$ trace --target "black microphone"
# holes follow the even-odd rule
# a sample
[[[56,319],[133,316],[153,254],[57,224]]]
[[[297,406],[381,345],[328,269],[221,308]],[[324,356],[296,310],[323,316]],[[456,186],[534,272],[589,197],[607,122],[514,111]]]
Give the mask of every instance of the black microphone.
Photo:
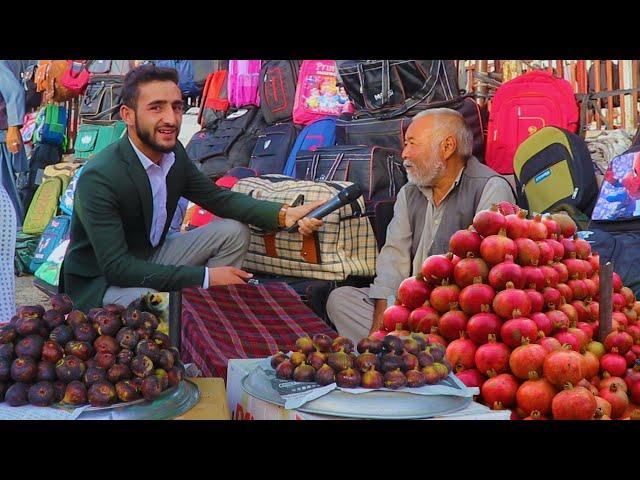
[[[343,189],[335,196],[319,207],[309,213],[306,217],[320,219],[346,205],[358,199],[363,193],[359,186],[355,184]],[[293,226],[286,230],[288,233],[294,233],[298,231],[297,221]]]

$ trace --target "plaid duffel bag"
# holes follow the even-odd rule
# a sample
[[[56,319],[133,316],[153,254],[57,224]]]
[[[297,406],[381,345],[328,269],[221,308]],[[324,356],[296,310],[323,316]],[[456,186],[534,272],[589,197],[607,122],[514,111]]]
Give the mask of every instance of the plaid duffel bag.
[[[377,251],[374,233],[370,223],[366,216],[362,216],[365,208],[363,198],[359,199],[324,217],[324,226],[312,236],[303,236],[298,233],[287,233],[286,231],[266,232],[251,226],[251,242],[243,265],[245,269],[256,272],[313,279],[342,281],[351,276],[374,276]],[[236,183],[232,190],[250,195],[254,198],[291,204],[302,195],[305,203],[332,198],[341,190],[353,184],[349,182],[320,182],[296,180],[282,175],[266,175],[243,179]]]

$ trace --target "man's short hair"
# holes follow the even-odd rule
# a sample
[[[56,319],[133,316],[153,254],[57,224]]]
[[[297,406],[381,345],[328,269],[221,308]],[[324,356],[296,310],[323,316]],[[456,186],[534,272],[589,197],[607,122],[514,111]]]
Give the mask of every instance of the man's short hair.
[[[455,110],[447,108],[435,108],[422,111],[415,116],[414,119],[431,116],[437,116],[444,117],[436,123],[438,131],[443,136],[452,132],[455,135],[457,143],[457,153],[465,160],[471,157],[473,148],[473,134],[467,125],[462,114]]]
[[[139,94],[139,86],[154,81],[171,81],[178,85],[179,79],[177,71],[172,68],[158,67],[153,64],[144,64],[129,71],[125,76],[121,95],[122,103],[127,106],[135,110]]]

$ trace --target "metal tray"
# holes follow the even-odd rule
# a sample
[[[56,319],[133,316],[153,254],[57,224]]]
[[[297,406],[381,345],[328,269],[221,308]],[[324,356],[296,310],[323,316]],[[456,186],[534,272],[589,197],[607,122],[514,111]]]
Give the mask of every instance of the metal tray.
[[[305,404],[296,410],[313,414],[362,419],[417,419],[428,418],[452,413],[464,409],[472,403],[472,398],[447,395],[431,395],[427,396],[401,392],[375,391],[362,394],[352,394],[336,389],[329,393]],[[280,395],[272,386],[266,375],[255,375],[251,372],[242,379],[241,386],[246,393],[261,400],[284,407],[285,402]]]
[[[106,407],[90,407],[83,411],[77,419],[82,420],[166,420],[175,418],[184,414],[199,402],[200,394],[197,385],[184,378],[179,384],[164,391],[152,402],[142,399],[126,403],[121,403]]]

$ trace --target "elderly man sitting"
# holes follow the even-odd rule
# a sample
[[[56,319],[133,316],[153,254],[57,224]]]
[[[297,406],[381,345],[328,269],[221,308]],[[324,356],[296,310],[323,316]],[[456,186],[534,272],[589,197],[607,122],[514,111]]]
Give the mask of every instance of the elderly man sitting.
[[[388,227],[386,242],[378,257],[376,278],[370,288],[341,287],[332,292],[327,302],[327,313],[340,334],[356,341],[381,328],[382,314],[387,306],[387,297],[395,295],[399,285],[405,278],[419,273],[424,259],[430,255],[447,253],[450,236],[458,230],[468,228],[476,212],[490,208],[492,204],[504,201],[515,202],[513,190],[505,179],[471,155],[473,138],[461,114],[451,109],[440,108],[427,110],[415,116],[405,135],[405,144],[402,154],[409,181],[398,193],[393,218]]]

